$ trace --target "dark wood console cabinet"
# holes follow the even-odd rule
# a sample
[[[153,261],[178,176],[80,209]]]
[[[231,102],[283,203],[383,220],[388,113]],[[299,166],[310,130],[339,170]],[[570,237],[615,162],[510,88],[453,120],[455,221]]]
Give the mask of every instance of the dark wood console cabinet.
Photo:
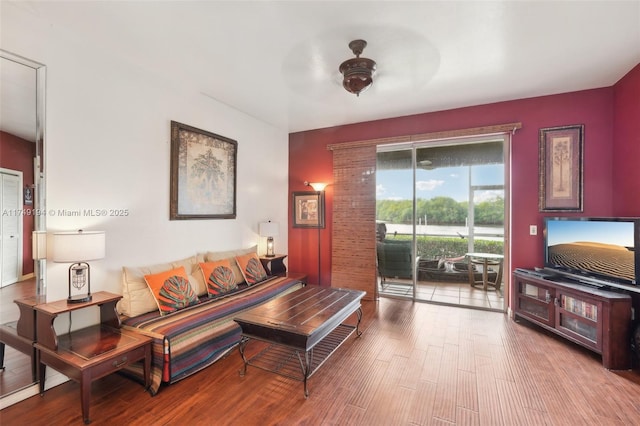
[[[632,368],[632,353],[630,341],[632,318],[632,308],[631,297],[625,293],[594,288],[576,283],[560,280],[549,280],[530,274],[515,271],[513,275],[512,288],[512,307],[514,319],[523,318],[567,339],[602,355],[603,366],[608,369],[618,370]]]

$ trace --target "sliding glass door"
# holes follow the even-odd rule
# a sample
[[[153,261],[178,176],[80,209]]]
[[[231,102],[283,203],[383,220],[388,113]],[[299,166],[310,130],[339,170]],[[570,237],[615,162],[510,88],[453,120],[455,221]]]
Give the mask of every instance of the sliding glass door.
[[[378,167],[382,165],[385,169],[382,180],[379,173],[376,182],[376,211],[377,240],[376,247],[379,278],[379,293],[386,295],[410,298],[415,298],[415,284],[416,256],[413,226],[414,221],[413,186],[415,170],[411,166],[414,152],[411,148],[399,147],[387,152],[378,154]]]
[[[504,136],[487,137],[379,147],[377,157],[377,205],[379,292],[381,296],[404,297],[422,301],[500,310],[504,309],[503,287],[497,280],[502,281],[505,223],[505,198]],[[489,254],[490,261],[485,264],[482,258],[474,255]]]

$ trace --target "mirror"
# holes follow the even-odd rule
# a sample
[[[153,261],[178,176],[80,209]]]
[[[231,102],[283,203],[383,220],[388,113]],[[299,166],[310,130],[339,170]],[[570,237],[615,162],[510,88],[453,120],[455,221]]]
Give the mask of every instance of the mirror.
[[[20,316],[20,311],[13,301],[17,299],[44,300],[46,292],[46,259],[33,260],[32,249],[32,231],[46,231],[44,162],[45,130],[45,91],[46,67],[42,64],[0,49],[0,150],[0,235],[0,324],[16,328],[15,322]],[[7,344],[4,355],[4,369],[0,374],[0,398],[33,384],[35,379],[32,374],[32,358]]]

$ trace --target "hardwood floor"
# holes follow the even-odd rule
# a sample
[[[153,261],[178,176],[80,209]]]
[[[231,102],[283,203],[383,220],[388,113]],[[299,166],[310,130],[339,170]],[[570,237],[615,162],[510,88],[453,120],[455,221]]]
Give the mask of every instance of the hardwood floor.
[[[250,367],[245,377],[237,375],[242,363],[237,350],[214,365],[176,384],[163,386],[155,398],[143,391],[142,386],[122,376],[110,375],[93,383],[90,415],[94,424],[161,425],[550,425],[636,425],[640,423],[640,371],[615,372],[604,369],[599,356],[528,324],[514,322],[501,313],[411,302],[397,299],[382,299],[377,302],[363,302],[363,335],[359,338],[351,337],[309,381],[310,398],[304,399],[302,383]],[[42,397],[36,396],[0,411],[0,423],[8,425],[82,424],[78,384],[69,382],[50,390]]]
[[[0,372],[0,397],[23,388],[32,384],[31,361],[30,357],[6,345],[5,350],[4,367],[6,368]],[[34,277],[23,281],[0,288],[0,324],[18,320],[19,316],[19,309],[13,300],[34,295],[36,292],[36,281]]]
[[[17,320],[19,317],[19,311],[18,307],[14,302],[15,299],[36,295],[36,282],[35,278],[30,278],[25,280],[0,288],[0,323],[4,323]]]

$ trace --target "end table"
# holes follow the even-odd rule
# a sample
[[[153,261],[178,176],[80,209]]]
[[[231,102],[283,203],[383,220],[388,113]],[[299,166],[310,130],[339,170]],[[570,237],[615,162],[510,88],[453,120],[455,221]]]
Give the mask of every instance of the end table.
[[[0,325],[0,369],[4,369],[4,360],[5,344],[31,357],[32,381],[37,381],[37,374],[36,351],[33,345],[36,340],[36,317],[35,306],[40,303],[44,302],[44,296],[34,296],[14,300],[19,309],[20,315],[18,320]]]
[[[82,416],[85,424],[90,423],[89,413],[91,382],[117,371],[134,362],[144,359],[144,368],[145,388],[150,385],[151,345],[152,339],[144,335],[120,328],[120,321],[114,306],[123,296],[106,292],[97,292],[89,302],[68,305],[66,299],[36,306],[37,324],[37,341],[35,345],[39,366],[40,394],[44,396],[45,382],[44,366],[48,365],[73,380],[80,383],[81,393]],[[56,334],[52,324],[59,314],[85,308],[99,305],[101,323],[60,336]]]
[[[268,275],[277,275],[282,276],[286,275],[287,270],[285,264],[284,266],[283,260],[288,256],[285,254],[277,254],[273,257],[261,256],[259,258]]]

